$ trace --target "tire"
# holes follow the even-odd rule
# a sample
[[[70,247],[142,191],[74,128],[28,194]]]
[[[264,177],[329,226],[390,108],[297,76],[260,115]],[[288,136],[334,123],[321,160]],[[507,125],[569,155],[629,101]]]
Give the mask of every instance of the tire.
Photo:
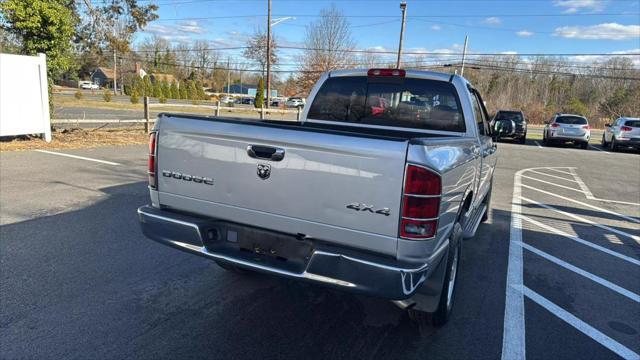
[[[606,148],[608,144],[607,144],[605,135],[604,132],[602,138],[601,142],[601,146],[602,148]]]
[[[485,204],[487,208],[481,219],[481,223],[482,223],[486,222],[489,218],[489,213],[491,201],[493,179],[492,178],[489,189],[483,200],[483,204]]]
[[[549,146],[549,142],[546,137],[546,132],[543,132],[543,136],[542,143],[544,146]]]
[[[462,228],[459,222],[454,225],[454,229],[450,240],[447,258],[447,268],[444,279],[443,286],[437,309],[433,314],[412,309],[408,309],[408,315],[411,320],[416,323],[421,330],[429,326],[440,327],[444,325],[449,319],[452,312],[457,280],[457,278],[462,250]]]
[[[520,144],[525,144],[526,142],[526,134],[524,134],[519,140]]]
[[[588,147],[588,142],[582,142],[580,145],[581,149],[587,149]]]
[[[615,137],[612,137],[611,142],[609,144],[609,150],[612,152],[616,152],[617,150],[617,146]]]

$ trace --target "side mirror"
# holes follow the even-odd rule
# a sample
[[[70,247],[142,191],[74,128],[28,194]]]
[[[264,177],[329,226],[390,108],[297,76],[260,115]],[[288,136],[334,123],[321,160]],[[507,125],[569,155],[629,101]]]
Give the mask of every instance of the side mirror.
[[[611,124],[605,124],[605,127],[611,127]]]
[[[544,124],[548,125],[550,122],[548,121],[544,121]]]

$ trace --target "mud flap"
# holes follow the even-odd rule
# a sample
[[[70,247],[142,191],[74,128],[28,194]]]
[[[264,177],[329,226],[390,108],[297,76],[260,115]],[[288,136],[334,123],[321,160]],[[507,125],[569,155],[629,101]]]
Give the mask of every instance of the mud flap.
[[[449,248],[442,255],[438,264],[435,270],[424,282],[413,296],[404,302],[414,302],[413,309],[426,312],[435,312],[438,306],[443,286],[447,265],[448,254]]]

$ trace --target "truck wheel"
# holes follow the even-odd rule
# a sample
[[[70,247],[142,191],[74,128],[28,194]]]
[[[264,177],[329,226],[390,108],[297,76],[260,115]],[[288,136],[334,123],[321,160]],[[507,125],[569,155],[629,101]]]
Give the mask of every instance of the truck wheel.
[[[461,255],[462,237],[462,228],[459,222],[456,222],[450,241],[447,258],[447,269],[445,274],[443,286],[437,309],[433,314],[412,309],[408,310],[409,318],[418,325],[421,330],[425,327],[431,325],[435,327],[441,327],[449,320],[452,310],[455,293],[455,289]]]
[[[483,200],[483,204],[486,205],[486,210],[482,216],[481,221],[482,223],[486,222],[489,218],[489,214],[491,202],[492,187],[493,179],[491,179],[490,187],[489,187],[488,191]]]
[[[588,147],[588,142],[584,142],[580,144],[580,147],[583,149],[587,149]]]
[[[249,271],[230,264],[220,261],[215,261],[217,265],[224,269],[224,270],[232,272],[239,274],[248,274],[251,272]]]

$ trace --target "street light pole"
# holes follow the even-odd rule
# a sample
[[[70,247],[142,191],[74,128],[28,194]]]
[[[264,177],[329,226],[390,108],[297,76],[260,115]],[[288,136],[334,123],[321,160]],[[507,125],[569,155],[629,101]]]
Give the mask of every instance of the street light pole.
[[[403,44],[403,38],[405,25],[406,17],[406,7],[407,5],[405,1],[400,2],[400,7],[402,11],[402,22],[401,27],[399,44],[397,57],[397,61],[396,68],[400,68],[401,64],[401,56]]]
[[[464,71],[466,56],[467,46],[468,40],[468,36],[465,36],[465,38],[463,50],[461,66],[460,76],[463,76],[464,75]]]
[[[270,104],[270,90],[271,82],[270,69],[271,47],[271,0],[268,0],[268,4],[267,39],[267,47],[266,72],[267,70],[266,79],[266,84],[267,100],[266,107],[268,108]],[[263,94],[260,95],[263,96]]]

